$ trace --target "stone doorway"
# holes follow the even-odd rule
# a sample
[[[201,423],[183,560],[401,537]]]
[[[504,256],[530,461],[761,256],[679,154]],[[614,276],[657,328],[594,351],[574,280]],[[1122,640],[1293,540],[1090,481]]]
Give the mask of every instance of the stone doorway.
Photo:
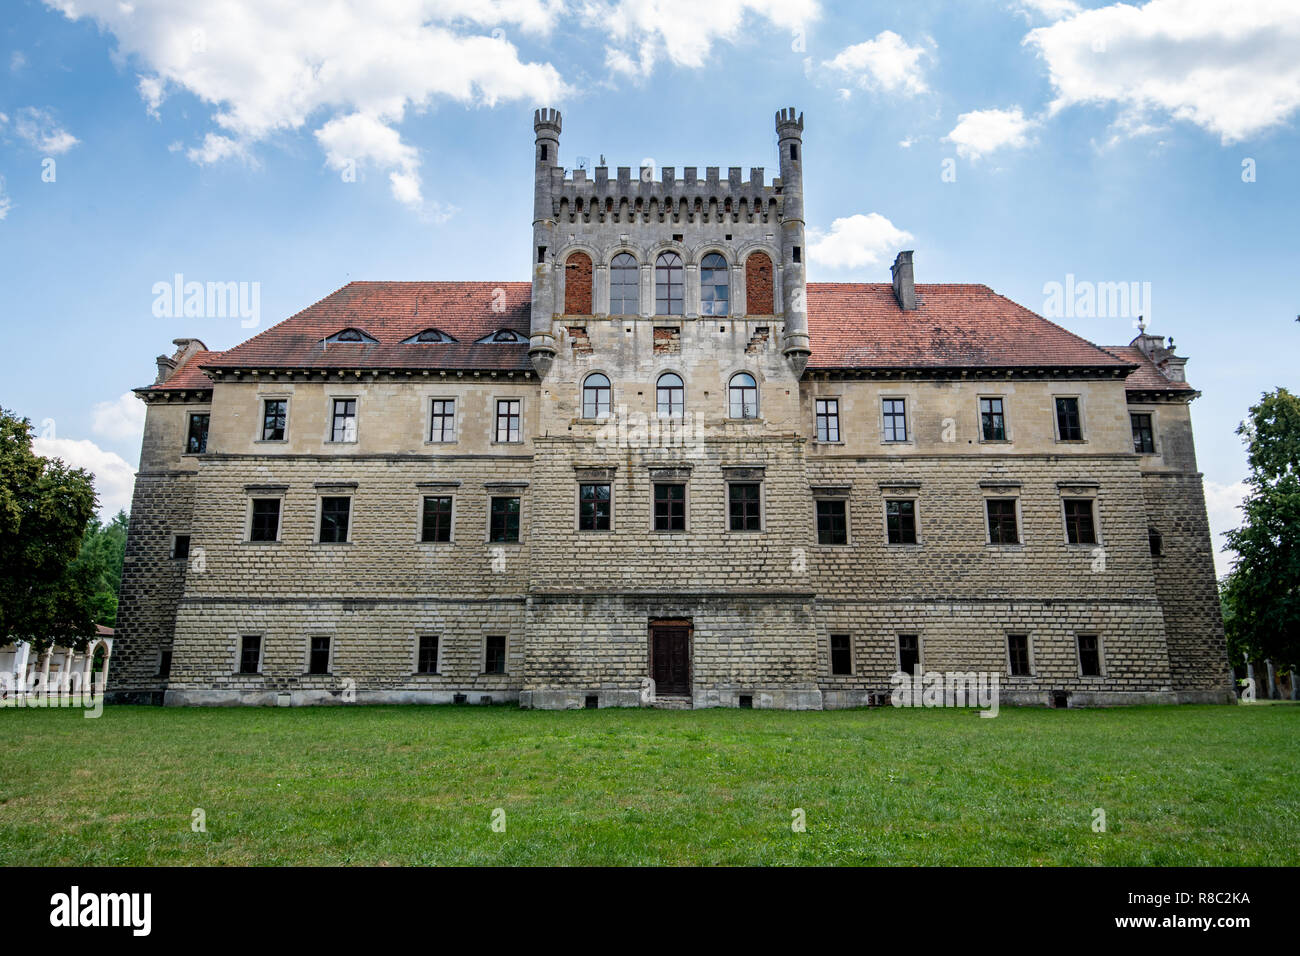
[[[691,691],[691,646],[692,622],[688,619],[652,620],[649,625],[650,674],[655,682],[656,696],[688,696]]]

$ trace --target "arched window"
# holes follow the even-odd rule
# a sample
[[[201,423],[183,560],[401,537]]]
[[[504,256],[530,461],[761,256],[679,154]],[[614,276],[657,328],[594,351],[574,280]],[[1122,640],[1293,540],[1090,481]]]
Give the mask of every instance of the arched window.
[[[701,264],[701,294],[700,315],[724,316],[729,314],[729,275],[727,263],[723,256],[715,252],[704,257]]]
[[[589,315],[593,312],[592,258],[584,252],[575,252],[566,259],[565,278],[565,314],[576,315]]]
[[[607,418],[610,412],[611,392],[611,387],[609,379],[601,373],[593,373],[584,380],[582,392],[582,418],[587,419]]]
[[[758,392],[755,379],[749,373],[741,372],[732,377],[729,384],[729,417],[737,419],[758,417]]]
[[[665,252],[658,257],[656,264],[656,315],[683,315],[683,263],[680,255],[674,252]]]
[[[639,300],[639,271],[636,259],[630,253],[620,253],[612,259],[610,269],[610,296],[609,315],[636,315],[640,313]]]
[[[679,418],[683,416],[684,408],[684,386],[682,378],[675,373],[667,372],[660,376],[657,383],[657,401],[658,417],[663,418]]]

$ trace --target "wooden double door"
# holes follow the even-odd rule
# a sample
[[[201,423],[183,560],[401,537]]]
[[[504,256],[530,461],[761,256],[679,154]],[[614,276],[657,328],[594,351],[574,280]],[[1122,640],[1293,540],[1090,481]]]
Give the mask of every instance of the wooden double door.
[[[656,620],[650,622],[650,665],[657,695],[689,695],[691,691],[691,637],[692,629],[690,620]]]

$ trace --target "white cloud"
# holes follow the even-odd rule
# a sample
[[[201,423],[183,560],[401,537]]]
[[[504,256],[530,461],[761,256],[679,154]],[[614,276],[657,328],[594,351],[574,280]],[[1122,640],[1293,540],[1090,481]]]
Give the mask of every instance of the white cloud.
[[[1008,110],[992,109],[973,111],[959,115],[956,126],[944,139],[956,144],[958,154],[964,158],[975,159],[1001,148],[1022,148],[1030,143],[1029,134],[1037,124],[1024,116],[1020,106]]]
[[[25,54],[21,51],[13,51],[10,60],[10,71],[16,74],[20,72],[24,69],[28,62]]]
[[[922,61],[930,54],[924,46],[910,46],[896,33],[885,29],[873,39],[847,47],[832,59],[824,62],[823,67],[839,75],[852,79],[859,88],[889,92],[901,91],[912,95],[927,92]]]
[[[1044,18],[1055,21],[1079,13],[1082,8],[1073,0],[1016,0],[1013,6],[1029,18]]]
[[[1225,532],[1242,526],[1243,514],[1239,508],[1248,493],[1248,485],[1241,481],[1230,484],[1224,484],[1206,480],[1203,484],[1214,552],[1214,558],[1217,576],[1221,576],[1229,571],[1235,558],[1233,551],[1223,552]]]
[[[715,0],[706,6],[695,0],[584,0],[578,8],[583,24],[606,31],[613,42],[606,52],[606,63],[614,72],[645,76],[652,69],[660,54],[676,66],[695,68],[705,65],[716,41],[734,41],[751,18],[761,18],[791,33],[818,19],[821,11],[817,0]]]
[[[134,480],[134,469],[117,454],[103,450],[89,440],[38,438],[33,438],[33,450],[40,456],[62,459],[68,466],[84,468],[93,473],[95,489],[98,495],[100,516],[111,516],[124,509],[129,511]]]
[[[80,141],[60,126],[49,111],[32,107],[24,107],[15,113],[14,132],[35,149],[48,155],[58,155],[68,151]]]
[[[142,438],[145,419],[145,404],[133,393],[128,391],[119,396],[116,400],[96,403],[92,412],[92,428],[95,434],[114,441],[124,441],[129,440],[137,446]]]
[[[366,163],[372,163],[382,168],[391,169],[389,177],[394,197],[405,204],[417,206],[421,203],[421,185],[418,154],[415,148],[402,142],[398,132],[371,116],[361,113],[355,113],[332,119],[315,132],[316,139],[325,150],[327,164],[337,172]]]
[[[1023,42],[1037,51],[1047,65],[1056,96],[1051,108],[1053,113],[1075,104],[1115,104],[1124,127],[1141,131],[1149,127],[1143,117],[1155,113],[1194,123],[1229,145],[1286,122],[1300,107],[1300,6],[1294,0],[1153,0],[1140,7],[1122,3],[1087,11],[1030,32]]]
[[[551,30],[564,9],[563,0],[387,0],[342,0],[326,5],[292,5],[243,0],[215,4],[202,0],[45,0],[71,20],[91,19],[116,38],[118,57],[139,67],[138,89],[148,111],[158,112],[170,90],[184,90],[211,106],[215,129],[186,154],[198,164],[237,158],[248,162],[252,147],[278,133],[323,121],[322,130],[336,119],[357,115],[393,131],[409,112],[425,110],[444,100],[470,106],[492,106],[504,101],[559,102],[570,92],[557,70],[548,63],[523,62],[505,30],[541,35]],[[388,168],[394,194],[412,205],[419,201],[419,180],[409,154],[402,153],[402,163]]]
[[[0,221],[5,220],[12,206],[12,202],[6,191],[6,185],[4,177],[0,175]]]
[[[894,226],[890,220],[876,213],[866,215],[858,214],[833,220],[829,233],[814,229],[808,230],[808,250],[810,260],[831,269],[858,268],[875,264],[887,257],[913,238],[911,234]]]

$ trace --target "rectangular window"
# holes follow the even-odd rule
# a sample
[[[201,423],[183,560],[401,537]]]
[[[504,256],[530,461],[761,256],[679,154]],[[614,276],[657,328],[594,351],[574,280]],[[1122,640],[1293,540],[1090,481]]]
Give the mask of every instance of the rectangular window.
[[[759,483],[730,483],[729,488],[729,525],[731,531],[761,531],[761,491]]]
[[[1027,635],[1021,634],[1013,634],[1008,636],[1008,648],[1009,670],[1010,675],[1014,677],[1026,677],[1031,676],[1029,644],[1029,639]]]
[[[1130,415],[1133,439],[1134,451],[1140,454],[1153,454],[1155,450],[1152,417],[1151,413],[1134,413]]]
[[[816,503],[816,512],[818,543],[824,545],[848,545],[847,502],[842,499],[818,499]]]
[[[982,398],[980,402],[981,433],[983,441],[1004,441],[1006,436],[1003,398]]]
[[[424,674],[437,674],[439,670],[438,654],[439,650],[439,638],[435,635],[424,635],[419,638],[417,657],[417,673]]]
[[[201,454],[206,452],[210,415],[206,413],[194,413],[189,415],[189,420],[186,447],[186,452],[192,454]]]
[[[1073,544],[1097,544],[1093,511],[1093,500],[1088,498],[1078,499],[1068,498],[1063,500],[1068,543]]]
[[[157,676],[161,678],[169,678],[172,664],[172,648],[165,648],[160,650],[158,670]]]
[[[314,675],[323,675],[329,673],[330,655],[330,638],[326,636],[310,638],[310,643],[308,667],[308,673]]]
[[[882,399],[883,419],[883,428],[884,442],[907,442],[907,430],[905,404],[905,399]]]
[[[519,442],[520,438],[521,399],[503,399],[497,401],[496,428],[496,442]]]
[[[284,441],[286,436],[287,412],[287,400],[275,399],[264,400],[264,408],[261,440],[266,441]]]
[[[341,496],[339,497],[323,497],[321,501],[319,539],[320,543],[346,543],[348,538],[351,497]]]
[[[1097,635],[1082,635],[1077,635],[1077,641],[1081,675],[1085,677],[1101,677],[1101,660],[1099,639]]]
[[[916,530],[916,502],[910,499],[886,501],[887,539],[889,544],[913,544],[917,543]]]
[[[331,442],[355,442],[357,438],[357,424],[356,420],[357,404],[357,399],[334,399],[333,404],[331,434]]]
[[[239,674],[258,674],[261,670],[261,637],[257,635],[245,635],[241,639],[239,666]]]
[[[1057,397],[1055,401],[1058,429],[1058,440],[1063,441],[1080,441],[1083,437],[1079,407],[1079,400],[1075,397]]]
[[[426,542],[451,542],[452,520],[452,496],[424,496],[423,503],[421,541]]]
[[[432,402],[430,435],[428,439],[432,442],[452,442],[456,441],[455,424],[455,401],[451,399],[434,399]]]
[[[490,674],[504,674],[506,670],[506,637],[497,635],[485,637],[485,655],[484,672]]]
[[[591,484],[579,484],[579,506],[578,525],[580,531],[609,531],[611,527],[611,485],[604,483],[595,483]]]
[[[179,560],[188,560],[190,549],[190,534],[179,534],[174,536],[172,554],[172,558]]]
[[[490,503],[490,517],[489,540],[493,542],[518,542],[520,531],[520,497],[492,497]]]
[[[898,645],[899,667],[902,672],[915,676],[920,664],[919,635],[900,635],[898,639]]]
[[[817,441],[826,442],[838,442],[840,438],[838,399],[817,399],[815,404]]]
[[[852,667],[850,635],[844,634],[832,634],[830,639],[831,671],[833,675],[852,675]]]
[[[254,498],[252,502],[251,520],[249,540],[253,541],[274,542],[279,540],[279,530],[281,506],[281,498]]]
[[[986,500],[989,540],[989,544],[1002,545],[1019,544],[1017,514],[1017,503],[1015,499],[995,499],[991,498]]]
[[[654,485],[654,530],[660,532],[680,532],[686,530],[686,510],[685,506],[686,486],[680,483],[663,483]]]

